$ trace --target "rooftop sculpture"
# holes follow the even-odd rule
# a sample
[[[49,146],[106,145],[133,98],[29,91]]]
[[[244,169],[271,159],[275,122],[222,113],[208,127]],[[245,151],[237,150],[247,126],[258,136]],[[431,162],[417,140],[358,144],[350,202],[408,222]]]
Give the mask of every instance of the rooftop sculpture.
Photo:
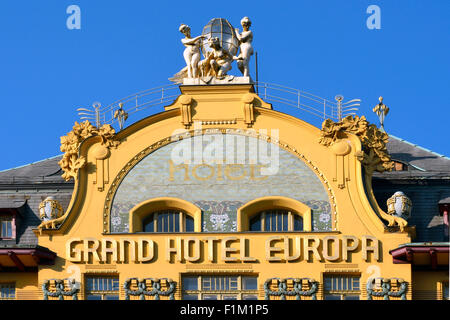
[[[249,62],[253,51],[252,43],[253,37],[252,31],[250,31],[251,22],[248,17],[244,17],[241,21],[243,30],[240,34],[238,29],[234,29],[230,23],[225,19],[221,18],[213,18],[203,29],[202,35],[195,37],[191,37],[190,27],[184,24],[179,27],[180,32],[184,34],[185,38],[181,40],[185,48],[183,55],[187,65],[170,79],[168,79],[176,83],[195,84],[206,84],[219,81],[230,82],[250,82]],[[232,68],[233,61],[237,61],[237,65],[244,77],[237,77],[227,74]],[[200,49],[204,58],[200,61]],[[239,49],[239,55],[237,55]]]
[[[373,108],[373,112],[376,113],[379,118],[380,126],[380,130],[383,132],[385,132],[384,126],[384,122],[385,118],[389,111],[389,109],[383,102],[383,97],[380,96],[379,99],[380,102]]]

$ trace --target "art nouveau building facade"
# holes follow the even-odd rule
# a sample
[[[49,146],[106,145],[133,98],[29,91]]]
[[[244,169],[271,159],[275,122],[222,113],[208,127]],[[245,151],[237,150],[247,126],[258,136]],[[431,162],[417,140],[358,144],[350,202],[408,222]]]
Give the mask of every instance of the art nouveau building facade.
[[[321,130],[297,118],[277,111],[254,92],[253,84],[180,85],[180,94],[163,112],[145,118],[116,133],[110,126],[95,127],[88,123],[77,124],[62,141],[63,156],[0,173],[0,206],[2,225],[0,245],[0,285],[2,299],[230,299],[443,299],[448,297],[448,200],[450,196],[450,160],[391,137],[386,149],[384,134],[361,118],[347,118],[337,123],[327,120]],[[386,200],[401,189],[412,201],[411,216],[408,221],[387,211]],[[400,208],[408,202],[400,197]]]

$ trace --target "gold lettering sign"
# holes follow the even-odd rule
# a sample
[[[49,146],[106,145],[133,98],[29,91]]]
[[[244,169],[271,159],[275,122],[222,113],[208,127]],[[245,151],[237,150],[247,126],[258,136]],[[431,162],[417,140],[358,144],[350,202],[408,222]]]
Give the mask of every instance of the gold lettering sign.
[[[165,240],[165,258],[170,263],[205,262],[215,263],[219,262],[252,263],[258,262],[257,256],[269,262],[278,263],[284,263],[304,261],[310,263],[315,261],[322,262],[328,262],[351,261],[352,255],[361,254],[363,260],[367,262],[380,261],[380,249],[379,240],[372,236],[362,236],[361,240],[355,236],[347,235],[340,237],[332,235],[321,237],[313,235],[295,236],[285,236],[277,235],[259,239],[249,239],[245,237],[232,236],[226,237],[172,237],[168,236]],[[73,238],[66,242],[66,259],[75,263],[94,263],[98,262],[105,263],[151,263],[157,260],[158,254],[155,249],[161,247],[152,239],[140,237],[135,239],[127,238],[120,238],[116,240],[112,238],[104,238],[100,240],[93,238]],[[261,248],[265,252],[257,252],[256,248]]]
[[[169,181],[173,181],[177,180],[182,181],[196,180],[201,181],[208,181],[213,180],[217,181],[230,180],[241,180],[247,177],[251,180],[256,181],[266,180],[269,176],[260,174],[261,168],[266,167],[266,165],[248,164],[203,164],[205,163],[195,165],[183,164],[175,165],[172,160],[169,160]]]

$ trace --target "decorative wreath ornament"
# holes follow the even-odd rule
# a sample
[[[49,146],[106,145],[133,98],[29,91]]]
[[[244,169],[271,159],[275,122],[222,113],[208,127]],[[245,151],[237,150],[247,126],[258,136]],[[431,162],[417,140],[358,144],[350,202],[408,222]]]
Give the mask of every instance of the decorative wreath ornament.
[[[389,297],[401,297],[401,300],[406,300],[407,282],[402,279],[395,278],[374,278],[367,282],[366,286],[367,296],[367,300],[372,300],[372,297],[382,297],[386,300],[389,300]],[[398,291],[391,291],[392,286],[391,285],[392,280],[396,280],[400,283],[400,287]],[[373,289],[375,282],[379,279],[382,281],[381,287],[381,291],[376,291]]]
[[[287,278],[283,279],[277,278],[270,278],[265,281],[264,286],[265,296],[265,300],[269,300],[271,296],[280,296],[282,300],[286,300],[286,296],[296,296],[296,300],[299,300],[302,295],[303,297],[308,296],[312,297],[312,300],[316,300],[316,294],[318,287],[318,282],[312,279],[308,278]],[[278,284],[277,290],[270,290],[270,284],[273,280],[277,280]],[[287,290],[287,281],[292,280],[294,284],[293,286],[293,290]],[[308,283],[310,289],[306,290],[302,290],[302,284],[305,279]]]
[[[57,297],[61,300],[64,300],[64,296],[72,296],[72,300],[79,300],[77,295],[80,289],[78,284],[76,283],[74,279],[50,279],[44,281],[42,285],[42,290],[44,295],[43,298],[44,300],[48,300],[48,297]],[[55,291],[53,292],[50,291],[50,285],[53,280],[55,283]],[[65,285],[65,281],[67,281],[70,289],[66,291]]]
[[[160,279],[156,278],[147,278],[140,280],[137,278],[128,278],[124,283],[125,296],[125,300],[130,300],[130,296],[140,296],[140,300],[145,300],[145,296],[154,296],[155,300],[160,300],[160,296],[169,296],[169,300],[174,300],[174,294],[176,287],[176,282],[172,281],[171,279],[165,278]],[[167,290],[161,290],[161,280],[165,280],[169,286]],[[133,281],[137,283],[138,290],[131,290],[130,288]],[[150,285],[147,285],[149,281]]]

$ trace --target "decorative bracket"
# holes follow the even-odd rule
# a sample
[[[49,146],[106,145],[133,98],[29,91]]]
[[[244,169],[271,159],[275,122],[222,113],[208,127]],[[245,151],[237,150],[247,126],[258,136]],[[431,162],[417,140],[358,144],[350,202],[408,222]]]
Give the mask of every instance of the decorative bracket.
[[[349,175],[349,169],[348,160],[346,164],[345,157],[351,152],[351,146],[349,142],[344,140],[338,140],[331,145],[332,150],[335,155],[335,176],[332,180],[338,183],[338,187],[342,189],[345,187],[345,182],[350,180]]]
[[[110,151],[104,144],[98,144],[93,147],[93,154],[96,160],[96,174],[95,178],[93,182],[94,184],[98,184],[98,191],[103,191],[105,184],[109,184],[109,161]]]
[[[187,129],[191,126],[192,122],[191,108],[192,100],[193,100],[191,96],[185,94],[180,96],[179,102],[181,103],[180,110],[181,115],[182,119],[182,123],[185,127]]]
[[[243,102],[244,120],[245,124],[247,124],[247,127],[251,127],[253,124],[255,120],[254,115],[254,106],[253,102],[255,98],[253,94],[248,93],[243,96],[242,101]]]

